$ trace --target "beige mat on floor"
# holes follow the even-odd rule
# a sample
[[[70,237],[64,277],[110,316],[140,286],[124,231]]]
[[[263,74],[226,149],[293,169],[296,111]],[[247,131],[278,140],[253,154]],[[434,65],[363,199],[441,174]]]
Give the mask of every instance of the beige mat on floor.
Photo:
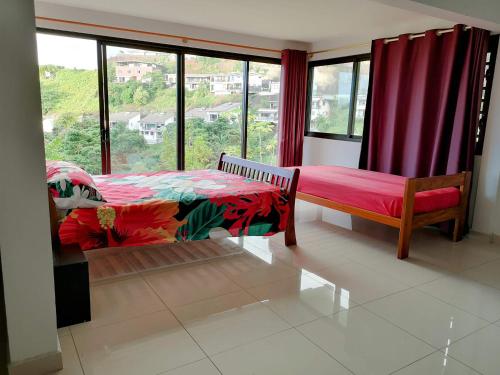
[[[234,242],[228,239],[209,240],[186,242],[164,245],[152,245],[140,247],[129,247],[100,249],[85,252],[89,265],[89,277],[91,283],[117,277],[125,276],[141,272],[208,260],[226,256],[240,254],[244,252],[243,248],[239,246]]]

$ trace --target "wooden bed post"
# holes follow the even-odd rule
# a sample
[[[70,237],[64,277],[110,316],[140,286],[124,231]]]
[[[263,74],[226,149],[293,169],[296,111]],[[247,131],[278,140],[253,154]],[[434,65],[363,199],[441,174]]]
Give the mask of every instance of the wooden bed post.
[[[408,257],[409,252],[409,248],[413,227],[414,205],[416,189],[416,179],[408,179],[406,182],[403,200],[401,218],[400,225],[400,229],[397,253],[397,257],[400,259],[404,259]]]
[[[293,174],[289,188],[289,203],[290,211],[286,229],[285,232],[285,246],[293,246],[297,244],[295,230],[295,219],[294,217],[295,213],[295,209],[296,193],[300,171],[299,169],[295,169]]]
[[[463,233],[463,229],[465,225],[466,220],[467,206],[469,196],[471,181],[471,171],[462,173],[464,179],[463,184],[460,185],[460,212],[458,217],[454,221],[453,241],[456,242],[461,241]]]

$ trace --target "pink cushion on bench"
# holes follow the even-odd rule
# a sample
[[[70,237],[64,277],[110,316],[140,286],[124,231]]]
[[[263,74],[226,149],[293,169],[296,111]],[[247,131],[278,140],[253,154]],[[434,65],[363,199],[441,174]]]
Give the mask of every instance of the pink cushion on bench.
[[[406,179],[405,177],[382,173],[336,166],[302,166],[300,170],[300,174],[298,186],[298,191],[304,193],[331,200],[335,202],[394,217],[401,217],[402,204]],[[414,213],[423,213],[457,206],[460,201],[460,190],[452,187],[416,193]]]

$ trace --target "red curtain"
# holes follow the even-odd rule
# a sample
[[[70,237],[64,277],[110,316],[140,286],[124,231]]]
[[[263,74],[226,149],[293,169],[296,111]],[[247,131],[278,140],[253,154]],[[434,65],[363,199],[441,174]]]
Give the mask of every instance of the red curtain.
[[[372,46],[370,94],[369,94],[360,164],[360,168],[411,177],[424,177],[443,174],[449,174],[473,169],[474,147],[479,117],[480,101],[484,74],[489,32],[479,29],[464,30],[464,25],[456,25],[452,32],[439,34],[434,30],[427,31],[424,36],[411,39],[409,35],[401,35],[397,41],[387,43],[382,39],[373,41]]]
[[[279,141],[278,145],[279,165],[284,167],[291,166],[298,166],[302,164],[302,159],[304,135],[305,115],[307,88],[307,51],[285,50],[282,53],[281,91],[280,98],[279,127],[278,134]]]

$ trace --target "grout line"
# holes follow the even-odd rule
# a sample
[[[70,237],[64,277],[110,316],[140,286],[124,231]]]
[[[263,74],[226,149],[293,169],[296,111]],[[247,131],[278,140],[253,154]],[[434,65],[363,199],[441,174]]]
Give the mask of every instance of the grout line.
[[[417,359],[416,360],[393,371],[388,374],[388,375],[392,375],[406,368],[411,366],[417,362],[429,357],[437,353],[442,353],[438,350],[435,351],[421,358]]]
[[[165,371],[162,371],[158,373],[155,374],[158,375],[165,375],[170,372],[176,370],[181,369],[184,367],[186,367],[197,363],[206,360],[208,360],[213,364],[209,357],[207,357],[195,361],[172,368]],[[223,375],[221,371],[214,365],[217,371],[221,375]]]
[[[356,374],[337,359],[331,354],[313,341],[299,330],[295,326],[293,329],[297,332],[314,346],[338,363],[349,372],[354,375]]]
[[[190,337],[193,341],[199,348],[201,351],[205,356],[213,365],[221,375],[222,375],[222,372],[206,352],[198,342],[191,334],[186,328],[183,323],[179,320],[175,313],[172,311],[161,297],[156,291],[146,278],[141,274],[140,273],[141,278],[145,281],[148,286],[153,292],[160,300],[165,307],[172,315],[178,323]],[[196,361],[185,364],[186,365],[200,361],[198,360]]]
[[[77,355],[78,360],[83,374],[85,375],[86,374],[82,361],[80,353],[77,346],[72,332],[71,329],[68,329],[69,333],[70,336]],[[64,362],[63,364],[63,369],[64,367]],[[62,352],[62,349],[61,350]]]
[[[446,347],[447,345],[442,346],[438,347],[422,338],[417,336],[414,334],[406,330],[405,328],[398,325],[382,315],[362,305],[361,306],[365,310],[374,315],[384,320],[394,326],[398,328],[417,339],[425,343],[438,351],[439,351]],[[480,319],[488,323],[488,324],[476,329],[462,337],[450,342],[450,346],[451,345],[470,335],[471,334],[476,332],[491,325],[491,323],[484,319]],[[449,305],[453,308],[454,306]]]
[[[453,304],[439,297],[433,295],[429,292],[425,290],[419,289],[420,287],[421,286],[413,288],[442,302],[451,306],[457,309],[481,319],[491,323],[498,322],[496,321],[490,321],[490,320],[475,313],[467,310],[459,306]]]

